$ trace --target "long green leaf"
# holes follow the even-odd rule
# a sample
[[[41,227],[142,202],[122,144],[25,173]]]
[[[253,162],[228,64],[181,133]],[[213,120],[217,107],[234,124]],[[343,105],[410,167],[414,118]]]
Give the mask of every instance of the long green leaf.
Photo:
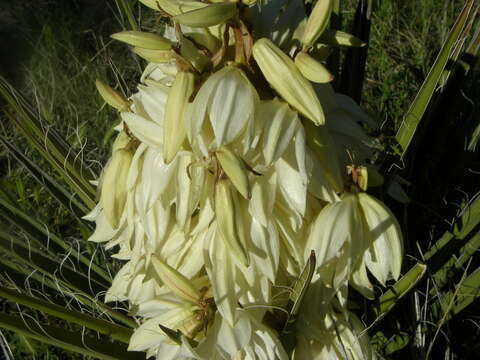
[[[6,101],[9,107],[4,109],[5,115],[15,124],[17,128],[25,137],[32,146],[41,154],[43,158],[49,162],[59,175],[83,201],[88,208],[92,209],[95,205],[95,195],[96,191],[89,181],[93,179],[92,174],[83,163],[79,157],[72,153],[71,148],[54,129],[45,129],[41,121],[24,98],[2,77],[0,77],[0,94]]]
[[[45,314],[51,315],[69,322],[75,323],[84,326],[88,328],[110,336],[115,340],[128,344],[133,331],[128,328],[100,319],[88,315],[75,310],[71,310],[61,306],[18,292],[12,290],[0,285],[0,296],[12,302],[26,306],[32,309],[38,310]]]
[[[42,325],[35,321],[17,316],[13,316],[0,313],[0,327],[39,341],[48,344],[98,359],[105,360],[125,360],[144,359],[145,357],[143,353],[128,352],[125,344],[105,339],[101,340],[89,337],[80,332],[74,332],[48,325]]]
[[[478,232],[459,250],[458,255],[454,253],[450,258],[432,277],[432,279],[435,283],[435,287],[431,289],[430,294],[433,295],[441,288],[456,274],[460,271],[463,267],[472,257],[480,248],[480,232]]]
[[[10,279],[16,283],[20,287],[24,287],[32,280],[37,282],[42,288],[46,286],[55,292],[69,299],[73,299],[88,307],[93,312],[98,312],[102,314],[105,314],[118,321],[132,328],[137,326],[134,320],[114,310],[105,304],[84,293],[77,291],[73,291],[61,281],[53,276],[46,275],[41,271],[32,271],[30,267],[23,266],[4,258],[0,257],[0,270],[3,270],[6,279]]]
[[[52,178],[31,160],[21,152],[14,145],[9,142],[0,134],[0,141],[15,159],[24,166],[33,178],[41,185],[62,205],[79,219],[86,214],[90,210],[86,206],[77,199],[75,195],[70,192]]]
[[[403,158],[412,140],[418,126],[436,89],[451,55],[452,50],[458,41],[463,29],[467,23],[474,4],[474,0],[467,0],[465,5],[449,34],[425,80],[420,90],[417,94],[400,127],[396,135],[396,138],[401,148],[399,155]]]
[[[296,341],[295,333],[294,329],[298,314],[304,297],[312,280],[316,265],[316,258],[313,250],[300,276],[296,281],[292,289],[286,308],[288,315],[283,327],[280,337],[280,339],[287,353],[291,353],[295,347]]]
[[[414,287],[423,277],[426,271],[427,267],[425,264],[417,263],[400,279],[387,291],[374,302],[372,310],[375,315],[375,319],[371,326],[379,321],[383,318],[397,305],[398,301],[414,288]]]
[[[81,273],[73,271],[66,265],[62,265],[55,261],[47,257],[34,249],[27,249],[15,242],[10,235],[0,231],[0,249],[5,254],[20,262],[25,269],[33,269],[40,273],[50,281],[54,283],[54,288],[59,289],[59,285],[63,286],[69,294],[94,310],[99,309],[115,319],[130,327],[136,327],[135,321],[131,318],[114,310],[95,298],[104,288]],[[25,273],[17,268],[15,270]],[[8,263],[3,263],[8,266]]]
[[[454,228],[450,231],[445,232],[442,236],[424,255],[424,259],[428,261],[438,254],[441,250],[446,248],[452,241],[461,240],[465,239],[470,233],[480,222],[480,197],[477,197],[467,206],[462,210],[461,215],[455,222]]]
[[[138,30],[138,26],[135,20],[129,0],[119,0],[122,15],[126,17],[129,25],[129,30]]]
[[[48,276],[55,275],[57,279],[65,283],[73,289],[88,293],[94,296],[100,292],[106,290],[107,286],[97,282],[81,272],[77,271],[70,266],[66,261],[60,261],[47,256],[37,249],[26,244],[10,234],[0,231],[0,247],[5,255],[7,254],[25,264],[25,265],[43,273]]]
[[[458,287],[442,295],[431,307],[431,313],[434,318],[438,319],[443,317],[444,321],[448,321],[458,314],[480,297],[480,268],[478,268],[456,286]]]
[[[47,251],[54,254],[63,251],[71,254],[76,259],[83,264],[82,268],[87,272],[91,270],[97,275],[104,284],[109,285],[111,280],[110,276],[99,266],[90,259],[83,255],[69,244],[61,239],[60,237],[50,231],[44,226],[30,216],[11,204],[0,196],[0,216],[6,219],[23,231],[28,234],[30,238],[36,242]]]

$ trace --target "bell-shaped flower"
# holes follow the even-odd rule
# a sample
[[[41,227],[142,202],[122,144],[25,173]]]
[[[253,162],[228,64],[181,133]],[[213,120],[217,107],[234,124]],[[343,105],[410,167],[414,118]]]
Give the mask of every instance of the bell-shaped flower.
[[[365,218],[366,225],[366,234],[367,240],[370,244],[368,250],[365,254],[365,263],[369,270],[383,286],[388,279],[398,279],[400,275],[403,253],[403,242],[400,227],[394,215],[383,203],[371,196],[365,193],[358,193],[359,203]]]
[[[234,66],[226,66],[209,77],[199,90],[193,102],[187,111],[186,120],[187,135],[192,147],[206,157],[210,151],[214,151],[232,142],[251,127],[258,98],[256,91],[242,71]]]

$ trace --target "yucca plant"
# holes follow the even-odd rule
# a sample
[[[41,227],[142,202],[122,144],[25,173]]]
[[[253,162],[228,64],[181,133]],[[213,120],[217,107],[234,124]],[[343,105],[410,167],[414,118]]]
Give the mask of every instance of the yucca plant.
[[[471,163],[479,132],[471,112],[463,109],[463,92],[472,80],[479,41],[476,4],[466,0],[417,96],[403,118],[394,139],[385,143],[368,135],[378,131],[378,123],[358,107],[362,92],[374,3],[366,0],[358,1],[351,34],[341,31],[340,0],[211,2],[160,0],[141,0],[139,5],[123,0],[116,3],[126,28],[111,37],[132,47],[133,52],[148,62],[136,89],[127,97],[121,89],[123,85],[96,80],[97,93],[116,111],[111,156],[101,172],[95,172],[59,133],[52,129],[26,98],[2,78],[0,92],[5,102],[3,113],[8,122],[0,140],[5,150],[54,198],[80,231],[69,241],[19,206],[7,187],[0,192],[2,297],[19,308],[14,314],[1,313],[0,327],[16,332],[27,345],[31,339],[100,359],[152,358],[161,359],[362,359],[406,357],[427,358],[456,352],[438,335],[478,298],[478,199],[464,199],[451,227],[430,243],[422,239],[435,223],[425,221],[429,213],[410,208],[423,196],[444,197],[452,184],[477,191],[476,187],[448,175],[437,181],[436,175]],[[150,32],[139,30],[135,8],[145,12],[144,4],[163,20]],[[9,134],[14,128],[37,154],[25,153]],[[381,199],[396,209],[404,208],[404,243],[400,224]],[[450,158],[438,165],[424,155],[435,149]],[[438,119],[447,112],[454,121],[438,125]],[[448,154],[436,141],[451,141]],[[423,202],[434,208],[439,204],[430,199]]]

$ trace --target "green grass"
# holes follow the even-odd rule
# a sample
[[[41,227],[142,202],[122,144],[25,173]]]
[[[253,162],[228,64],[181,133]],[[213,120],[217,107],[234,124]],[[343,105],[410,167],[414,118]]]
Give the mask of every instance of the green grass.
[[[422,83],[438,51],[457,15],[463,2],[458,0],[452,1],[447,0],[401,1],[378,0],[374,2],[374,10],[372,16],[371,36],[368,53],[365,84],[362,96],[362,105],[388,132],[397,129],[409,105]],[[343,14],[347,24],[353,15],[353,11],[349,10]],[[347,6],[351,9],[355,1],[347,0]]]

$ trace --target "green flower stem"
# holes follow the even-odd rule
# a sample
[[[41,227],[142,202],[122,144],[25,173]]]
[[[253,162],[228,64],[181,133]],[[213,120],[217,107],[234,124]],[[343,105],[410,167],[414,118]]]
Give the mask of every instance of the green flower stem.
[[[0,327],[20,334],[33,339],[71,351],[103,360],[128,360],[145,359],[144,354],[131,352],[128,352],[125,344],[106,340],[95,339],[78,332],[73,332],[47,325],[40,325],[37,321],[30,320],[25,317],[6,315],[2,313],[0,316]]]
[[[133,331],[128,328],[100,319],[91,316],[74,310],[70,310],[58,305],[41,300],[18,292],[13,291],[0,285],[0,296],[8,300],[42,312],[62,319],[66,321],[78,324],[95,331],[110,336],[115,340],[128,344]]]

